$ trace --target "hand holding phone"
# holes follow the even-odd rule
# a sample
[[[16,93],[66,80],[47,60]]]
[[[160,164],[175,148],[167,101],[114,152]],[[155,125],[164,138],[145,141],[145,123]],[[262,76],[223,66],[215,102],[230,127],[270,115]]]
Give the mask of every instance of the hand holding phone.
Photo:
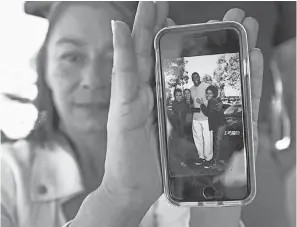
[[[159,133],[164,185],[167,197],[174,205],[199,206],[222,206],[248,204],[255,195],[254,153],[251,98],[250,76],[247,35],[243,26],[235,22],[218,22],[211,24],[206,24],[179,26],[165,29],[158,34],[155,39],[155,45],[157,61],[157,77]],[[170,89],[173,93],[175,89],[190,89],[191,97],[195,100],[193,109],[198,109],[202,103],[201,99],[207,95],[207,102],[203,112],[194,112],[193,117],[192,127],[185,127],[184,134],[179,137],[171,137],[167,140],[164,134],[166,130],[166,111],[173,102],[178,103],[174,96],[165,106],[163,89]],[[224,185],[218,179],[222,176],[226,176],[225,172],[230,171],[229,164],[234,163],[232,157],[236,157],[236,153],[240,154],[242,164],[240,170],[246,176],[242,187]],[[179,170],[169,160],[173,152],[183,154],[185,158],[192,160],[197,167],[188,172]],[[223,111],[223,103],[218,102],[218,97],[224,101],[227,97],[233,101],[230,107]],[[179,188],[179,197],[175,196],[175,188]],[[235,110],[241,110],[240,114],[232,115]],[[180,194],[180,188],[183,188],[182,198]],[[189,184],[195,179],[196,184]],[[211,112],[210,107],[217,110]],[[221,84],[216,87],[212,84]],[[208,80],[202,81],[207,76]],[[173,126],[172,133],[176,130]],[[211,80],[209,84],[209,75]],[[235,190],[236,194],[231,192]]]

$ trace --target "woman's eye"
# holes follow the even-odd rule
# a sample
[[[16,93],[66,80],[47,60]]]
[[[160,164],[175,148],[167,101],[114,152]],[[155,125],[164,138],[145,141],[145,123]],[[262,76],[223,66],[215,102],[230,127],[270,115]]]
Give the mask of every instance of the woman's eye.
[[[63,55],[62,54],[61,59],[65,62],[74,64],[78,63],[82,63],[84,60],[84,56],[80,54],[76,53],[68,53]]]

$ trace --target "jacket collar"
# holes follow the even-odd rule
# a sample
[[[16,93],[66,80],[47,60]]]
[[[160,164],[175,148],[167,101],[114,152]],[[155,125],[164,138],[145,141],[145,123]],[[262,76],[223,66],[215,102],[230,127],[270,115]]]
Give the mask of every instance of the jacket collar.
[[[63,199],[67,200],[84,191],[80,170],[78,164],[72,154],[65,149],[61,146],[56,145],[51,148],[40,148],[35,152],[35,157],[33,158],[32,167],[30,186],[30,190],[31,196],[32,201],[46,201],[50,200]]]

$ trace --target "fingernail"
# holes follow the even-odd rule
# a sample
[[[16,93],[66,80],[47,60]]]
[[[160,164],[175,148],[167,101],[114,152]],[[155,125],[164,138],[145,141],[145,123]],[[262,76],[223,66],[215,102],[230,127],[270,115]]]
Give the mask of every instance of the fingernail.
[[[166,26],[169,27],[174,25],[174,23],[172,19],[168,18],[167,18],[166,22]]]
[[[254,50],[261,51],[259,48],[253,48]]]
[[[124,22],[118,21],[113,21],[112,24],[113,34],[116,45],[123,46],[124,46],[128,45],[131,39],[131,32],[129,27]]]

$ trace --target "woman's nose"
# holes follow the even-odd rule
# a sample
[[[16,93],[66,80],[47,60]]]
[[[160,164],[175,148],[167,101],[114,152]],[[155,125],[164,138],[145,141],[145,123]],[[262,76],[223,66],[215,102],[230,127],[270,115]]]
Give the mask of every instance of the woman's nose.
[[[111,83],[112,63],[110,64],[105,64],[105,65],[98,63],[94,63],[87,66],[83,72],[83,74],[81,80],[81,86],[85,89],[89,89],[94,90],[94,89],[110,87]]]

